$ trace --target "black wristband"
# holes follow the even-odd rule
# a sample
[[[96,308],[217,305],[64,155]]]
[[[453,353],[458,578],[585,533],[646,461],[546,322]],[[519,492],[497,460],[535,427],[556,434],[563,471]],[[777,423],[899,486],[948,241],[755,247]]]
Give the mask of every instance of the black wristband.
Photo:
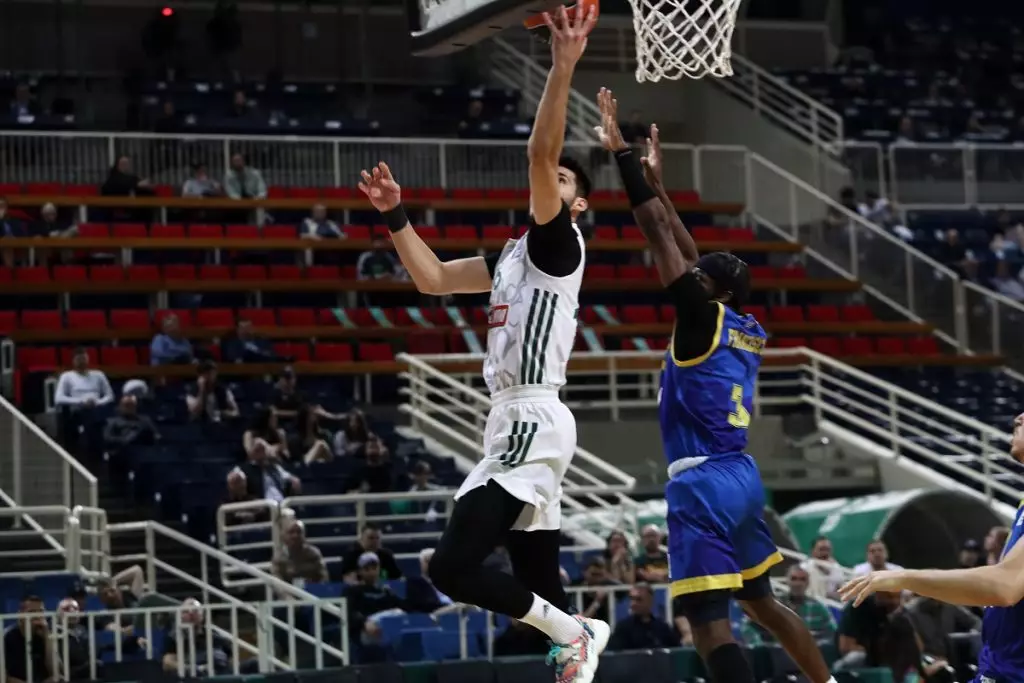
[[[409,225],[409,220],[402,204],[401,203],[391,210],[380,213],[391,233],[397,233]]]
[[[614,154],[616,159],[625,191],[632,207],[638,206],[657,197],[653,191],[646,182],[641,165],[630,149],[625,149]]]

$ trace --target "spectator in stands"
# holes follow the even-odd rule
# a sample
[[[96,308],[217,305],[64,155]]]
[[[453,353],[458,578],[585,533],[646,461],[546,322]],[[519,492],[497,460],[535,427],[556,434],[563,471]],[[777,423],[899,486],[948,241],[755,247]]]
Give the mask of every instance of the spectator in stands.
[[[97,585],[98,595],[106,610],[116,612],[123,609],[137,607],[144,591],[144,574],[142,568],[138,565],[134,565],[108,579],[100,580]],[[96,622],[97,627],[104,630],[117,632],[126,635],[134,635],[134,616],[122,613],[98,618]]]
[[[328,462],[334,458],[333,452],[328,444],[331,440],[331,434],[321,427],[319,423],[320,416],[317,411],[318,406],[303,404],[299,409],[296,421],[298,426],[298,433],[292,441],[291,452],[302,454],[301,461],[307,465],[316,462]]]
[[[300,237],[310,239],[318,240],[328,238],[343,238],[346,236],[335,222],[327,217],[327,210],[325,206],[321,204],[316,204],[312,208],[310,217],[306,218],[303,222],[301,228]]]
[[[207,166],[199,161],[192,165],[192,175],[184,182],[181,193],[184,198],[191,198],[217,197],[223,195],[221,185],[209,176]]]
[[[812,598],[820,600],[829,599],[838,600],[838,591],[845,581],[845,574],[842,567],[834,560],[832,544],[828,537],[820,536],[815,539],[811,552],[811,556],[799,565],[807,572],[809,579],[807,594]]]
[[[643,528],[641,535],[642,553],[635,559],[634,564],[636,568],[636,579],[652,584],[659,584],[668,581],[668,557],[666,548],[662,544],[662,535],[658,525],[650,524]]]
[[[444,490],[432,482],[433,474],[429,463],[424,460],[417,460],[412,465],[409,472],[411,480],[409,492],[434,492]],[[431,524],[439,520],[443,507],[442,500],[419,500],[410,502],[409,509],[411,513],[424,515],[426,523]]]
[[[371,435],[365,446],[364,452],[365,456],[356,468],[349,489],[351,493],[381,493],[392,491],[395,480],[394,464],[391,459],[389,450],[377,435]]]
[[[982,548],[980,543],[974,539],[967,539],[963,544],[958,559],[960,568],[972,568],[982,566]]]
[[[986,565],[994,565],[998,563],[1009,535],[1009,528],[1002,526],[996,526],[991,528],[984,541],[985,561]]]
[[[232,644],[216,633],[206,634],[206,622],[201,604],[196,598],[188,598],[182,603],[180,619],[181,629],[165,637],[161,664],[164,672],[178,673],[180,663],[186,676],[204,677],[228,674],[233,671],[232,655],[233,649]],[[255,658],[246,662],[247,666],[240,666],[240,671],[245,670],[252,671],[256,662]],[[208,636],[213,649],[208,649]]]
[[[50,637],[50,631],[45,617],[41,614],[45,608],[41,597],[30,595],[22,598],[18,612],[27,616],[18,619],[17,624],[6,631],[3,636],[4,660],[4,672],[6,683],[32,683],[36,681],[55,681],[60,670],[59,652],[54,651],[55,640]]]
[[[182,334],[179,320],[177,315],[171,314],[163,318],[161,325],[161,332],[154,336],[150,348],[151,365],[189,364],[195,361],[195,357],[192,345]]]
[[[349,612],[350,629],[352,637],[359,638],[363,645],[379,645],[382,632],[379,625],[379,618],[403,613],[404,602],[392,590],[389,586],[382,582],[381,560],[376,553],[368,551],[361,554],[357,560],[357,581],[346,588],[344,595],[346,599]]]
[[[495,657],[521,657],[543,655],[547,653],[549,646],[543,633],[529,625],[516,619],[509,619],[508,625],[504,631],[493,640],[493,653]]]
[[[1004,229],[998,228],[992,234],[989,246],[989,252],[987,256],[987,260],[1000,261],[1016,254],[1016,245],[1006,239]]]
[[[953,633],[966,633],[979,630],[981,626],[981,619],[966,608],[945,603],[927,597],[917,597],[907,605],[906,611],[920,640],[921,651],[927,663],[923,665],[925,677],[929,679],[949,665],[951,659],[955,653],[949,651],[947,636]]]
[[[364,447],[370,436],[369,426],[364,413],[358,409],[353,408],[349,411],[345,426],[335,434],[333,447],[336,455],[340,456],[353,455]]]
[[[996,261],[995,268],[995,272],[991,280],[991,287],[1004,296],[1017,301],[1024,301],[1024,284],[1012,271],[1008,261],[1000,259]]]
[[[880,539],[874,539],[868,543],[866,554],[866,561],[858,564],[853,568],[852,572],[853,576],[860,576],[875,571],[881,571],[886,570],[890,571],[904,569],[899,565],[895,564],[888,561],[888,552],[886,544]]]
[[[236,469],[244,474],[249,493],[256,499],[265,499],[275,503],[279,503],[289,496],[299,495],[301,491],[301,483],[299,479],[285,470],[275,458],[271,457],[265,441],[259,439],[248,455],[247,462]]]
[[[249,491],[246,474],[237,468],[228,473],[226,478],[227,484],[227,493],[221,504],[249,502],[260,500]],[[233,526],[267,521],[269,514],[269,508],[253,508],[242,510],[232,511],[226,514],[226,522],[227,526]]]
[[[909,116],[903,116],[900,120],[897,130],[895,143],[900,144],[912,144],[917,140],[918,136],[914,120]]]
[[[12,238],[23,237],[24,233],[22,227],[19,222],[15,220],[8,215],[8,203],[6,198],[0,196],[0,239],[5,238]],[[7,249],[2,251],[2,264],[6,267],[13,267],[15,264],[17,251]]]
[[[237,324],[234,332],[225,337],[221,345],[221,350],[223,361],[231,363],[276,363],[285,360],[276,354],[268,341],[256,336],[252,322],[242,318]]]
[[[141,178],[133,172],[131,160],[128,156],[122,155],[117,158],[116,164],[110,169],[107,178],[100,188],[100,194],[104,196],[132,196],[153,195],[152,184],[148,179]]]
[[[283,546],[278,557],[273,561],[273,575],[288,583],[292,583],[301,588],[307,583],[324,583],[328,581],[328,571],[321,551],[306,540],[304,523],[294,519],[288,522],[283,534]]]
[[[939,260],[952,269],[960,276],[967,279],[973,279],[977,271],[977,263],[972,252],[967,249],[960,240],[960,233],[955,229],[951,229],[946,232],[946,239],[939,244],[938,253]]]
[[[836,632],[836,625],[832,615],[827,606],[819,600],[809,596],[807,592],[810,580],[808,572],[799,565],[792,565],[787,575],[788,593],[780,598],[780,602],[801,617],[816,640],[833,642]],[[745,644],[752,647],[776,642],[771,633],[745,616],[742,629]]]
[[[357,278],[361,280],[382,279],[393,279],[398,273],[398,264],[391,252],[387,241],[378,235],[372,239],[371,249],[360,254],[357,263]]]
[[[232,102],[228,110],[228,117],[238,119],[248,118],[251,113],[248,99],[244,90],[239,89],[234,92],[232,98]]]
[[[920,651],[912,623],[900,606],[901,597],[899,593],[880,593],[868,597],[859,607],[849,603],[842,612],[838,628],[838,647],[841,659],[835,663],[834,669],[847,669],[867,666],[890,668],[897,683],[910,671],[918,669],[920,661]]]
[[[104,447],[111,451],[119,451],[127,447],[135,445],[151,445],[161,438],[157,429],[150,417],[138,414],[138,400],[133,394],[124,394],[119,402],[117,414],[107,418],[103,433]]]
[[[481,125],[484,106],[482,100],[475,98],[468,103],[466,115],[458,124],[458,133],[461,135],[477,132]]]
[[[419,552],[420,575],[406,578],[406,609],[411,612],[424,613],[430,613],[454,603],[451,598],[436,589],[430,579],[428,570],[430,561],[434,553],[434,548],[424,548]]]
[[[613,530],[607,538],[604,556],[610,578],[625,584],[633,584],[636,579],[636,571],[627,538],[624,532],[620,530]]]
[[[581,603],[576,603],[583,616],[609,622],[609,605],[614,603],[615,599],[614,594],[601,587],[617,586],[622,585],[608,576],[606,563],[602,557],[594,556],[587,562],[581,579],[575,585],[588,587],[595,590],[582,593]]]
[[[80,605],[76,599],[68,597],[61,600],[57,608],[58,617],[54,624],[54,631],[55,639],[60,642],[62,648],[65,640],[67,641],[68,676],[69,681],[85,681],[90,680],[90,665],[89,646],[90,634],[87,626],[80,617]]]
[[[30,229],[30,236],[39,237],[71,237],[78,233],[74,225],[69,225],[60,221],[57,209],[53,203],[47,202],[40,208],[40,220],[35,222]]]
[[[197,365],[197,380],[195,385],[189,389],[185,397],[187,409],[191,420],[202,421],[219,422],[223,420],[237,418],[240,414],[238,406],[230,389],[219,382],[216,364],[212,361],[204,360]]]
[[[275,412],[270,407],[261,407],[254,413],[249,428],[243,433],[243,446],[247,455],[251,457],[254,451],[262,448],[270,458],[280,462],[289,460],[291,455],[289,451],[285,431],[279,427]]]
[[[72,369],[61,373],[57,385],[54,398],[56,405],[71,408],[77,411],[83,411],[112,403],[114,399],[114,394],[108,379],[102,371],[89,368],[89,356],[84,348],[79,347],[75,349],[72,361]]]
[[[306,401],[304,395],[298,391],[296,374],[292,366],[287,366],[282,371],[275,384],[271,404],[280,421],[285,420],[291,420],[297,417],[299,409]]]
[[[29,85],[25,83],[19,83],[15,88],[14,96],[9,105],[9,110],[10,116],[16,119],[21,119],[34,117],[39,114],[39,108],[37,103],[32,95]]]
[[[630,603],[629,610],[629,617],[617,623],[608,645],[609,650],[620,651],[656,649],[678,647],[680,643],[680,634],[654,612],[654,594],[652,588],[647,583],[640,583],[632,587],[629,594]]]
[[[230,167],[226,173],[223,185],[226,195],[233,199],[265,199],[267,195],[267,186],[260,171],[248,165],[243,154],[235,152],[230,159]]]
[[[367,552],[374,553],[379,560],[382,577],[387,580],[393,580],[402,578],[402,573],[398,566],[393,553],[382,545],[382,535],[379,527],[373,523],[367,523],[362,528],[359,539],[343,557],[341,570],[347,582],[354,581],[360,556]]]

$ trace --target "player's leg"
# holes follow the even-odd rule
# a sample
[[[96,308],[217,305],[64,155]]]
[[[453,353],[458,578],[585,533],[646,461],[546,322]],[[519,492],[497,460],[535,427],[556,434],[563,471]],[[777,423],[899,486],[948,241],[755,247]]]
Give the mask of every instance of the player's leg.
[[[506,543],[515,576],[526,588],[565,612],[574,612],[572,603],[565,591],[561,580],[560,551],[561,532],[557,530],[538,530],[534,531],[510,531],[506,539]]]

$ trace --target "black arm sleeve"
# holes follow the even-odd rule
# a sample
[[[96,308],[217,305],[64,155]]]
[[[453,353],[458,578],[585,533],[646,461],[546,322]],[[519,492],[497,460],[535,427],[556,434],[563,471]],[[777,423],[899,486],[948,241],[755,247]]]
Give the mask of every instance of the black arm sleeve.
[[[675,360],[683,361],[695,359],[707,353],[714,340],[714,336],[718,331],[718,323],[722,308],[722,304],[709,300],[709,295],[695,273],[688,271],[666,287],[676,311],[673,353]]]
[[[490,254],[484,257],[485,262],[490,276],[493,280],[496,267],[500,256],[500,252],[496,253]]]
[[[548,223],[543,225],[532,224],[526,236],[529,257],[533,264],[544,273],[553,277],[564,277],[573,273],[579,265],[583,256],[576,231],[573,227],[571,214],[568,206],[563,202],[561,212]]]

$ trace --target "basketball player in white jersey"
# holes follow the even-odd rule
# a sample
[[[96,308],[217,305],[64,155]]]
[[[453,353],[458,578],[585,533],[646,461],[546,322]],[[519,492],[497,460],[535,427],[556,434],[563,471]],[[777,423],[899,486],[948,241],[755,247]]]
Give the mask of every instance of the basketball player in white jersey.
[[[610,630],[605,622],[566,614],[569,604],[561,584],[559,563],[561,483],[577,446],[575,418],[557,395],[565,381],[567,363],[576,337],[578,300],[585,262],[585,244],[574,218],[586,209],[590,183],[579,163],[561,156],[570,83],[596,17],[581,12],[570,20],[563,7],[555,16],[544,16],[552,37],[552,64],[528,145],[531,227],[523,238],[509,241],[499,254],[441,262],[410,226],[401,204],[400,188],[384,162],[369,172],[363,170],[360,187],[387,223],[399,256],[420,292],[437,295],[490,292],[489,330],[483,371],[493,403],[485,429],[484,456],[459,489],[452,516],[431,560],[429,573],[435,587],[456,601],[471,604],[521,620],[545,633],[553,643],[550,657],[559,683],[591,683]],[[498,543],[508,547],[515,576],[482,565]]]

